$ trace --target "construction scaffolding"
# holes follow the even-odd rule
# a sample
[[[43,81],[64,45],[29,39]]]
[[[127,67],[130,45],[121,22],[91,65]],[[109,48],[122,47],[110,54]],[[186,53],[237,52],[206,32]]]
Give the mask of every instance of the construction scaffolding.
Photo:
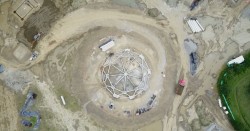
[[[104,84],[106,89],[116,98],[120,98],[122,96],[128,97],[129,99],[133,99],[139,94],[146,90],[148,87],[148,82],[151,72],[143,55],[135,53],[129,49],[126,49],[122,51],[114,54],[113,53],[108,57],[103,65],[102,70],[102,80]]]

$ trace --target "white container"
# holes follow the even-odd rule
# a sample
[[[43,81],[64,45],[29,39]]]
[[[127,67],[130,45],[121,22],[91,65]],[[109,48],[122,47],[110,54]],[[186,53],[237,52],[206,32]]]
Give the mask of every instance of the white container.
[[[115,45],[114,41],[112,40],[108,41],[108,42],[103,44],[103,45],[100,46],[101,50],[105,52],[106,51]]]
[[[63,105],[66,105],[65,101],[63,96],[61,96],[61,98]]]
[[[242,55],[232,60],[227,63],[228,65],[235,64],[239,64],[243,62],[244,61],[244,57]]]
[[[219,97],[218,102],[220,107],[222,107],[221,99]]]

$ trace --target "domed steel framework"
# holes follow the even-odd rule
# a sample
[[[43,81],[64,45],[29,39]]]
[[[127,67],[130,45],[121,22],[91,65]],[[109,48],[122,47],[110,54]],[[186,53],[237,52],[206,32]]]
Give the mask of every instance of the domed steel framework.
[[[129,49],[126,49],[122,51],[114,54],[110,54],[103,65],[102,72],[102,80],[104,84],[106,89],[116,98],[119,98],[123,96],[130,98],[128,99],[133,99],[139,94],[146,90],[148,87],[148,82],[151,72],[143,55],[135,53]]]

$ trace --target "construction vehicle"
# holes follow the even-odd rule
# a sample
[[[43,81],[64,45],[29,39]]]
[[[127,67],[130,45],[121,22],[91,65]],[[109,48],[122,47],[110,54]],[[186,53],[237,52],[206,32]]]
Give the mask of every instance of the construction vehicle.
[[[184,91],[185,84],[185,80],[184,79],[180,79],[178,83],[178,84],[175,89],[175,93],[179,95],[182,95],[183,89]]]
[[[36,59],[38,57],[39,53],[38,51],[33,51],[29,60],[32,61]]]

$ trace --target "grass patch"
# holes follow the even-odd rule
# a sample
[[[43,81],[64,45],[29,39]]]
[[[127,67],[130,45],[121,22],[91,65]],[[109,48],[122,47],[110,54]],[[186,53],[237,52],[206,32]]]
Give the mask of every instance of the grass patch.
[[[43,108],[39,110],[39,114],[40,113],[42,118],[41,120],[41,124],[39,128],[39,131],[62,131],[63,129],[61,128],[64,128],[60,126],[56,126],[54,122],[55,118],[53,112],[51,112],[51,111],[44,108]]]
[[[222,71],[218,80],[217,85],[219,92],[223,105],[227,106],[226,102],[232,111],[229,116],[229,119],[236,130],[243,131],[245,131],[250,130],[250,112],[249,114],[250,108],[249,100],[250,96],[250,53],[249,53],[244,56],[245,60],[242,64],[237,65],[233,65],[229,67],[225,67],[223,71]],[[224,99],[223,95],[225,96],[226,100],[225,102]]]
[[[61,102],[61,96],[63,96],[65,100],[66,105],[64,107],[67,109],[71,110],[73,112],[80,111],[81,109],[81,107],[76,97],[72,95],[67,91],[63,88],[61,87],[57,87],[56,89],[55,87],[55,92],[57,96],[57,97]],[[63,106],[62,102],[61,103]]]
[[[35,125],[37,120],[37,118],[35,117],[30,117],[29,121],[33,124],[31,125]]]

